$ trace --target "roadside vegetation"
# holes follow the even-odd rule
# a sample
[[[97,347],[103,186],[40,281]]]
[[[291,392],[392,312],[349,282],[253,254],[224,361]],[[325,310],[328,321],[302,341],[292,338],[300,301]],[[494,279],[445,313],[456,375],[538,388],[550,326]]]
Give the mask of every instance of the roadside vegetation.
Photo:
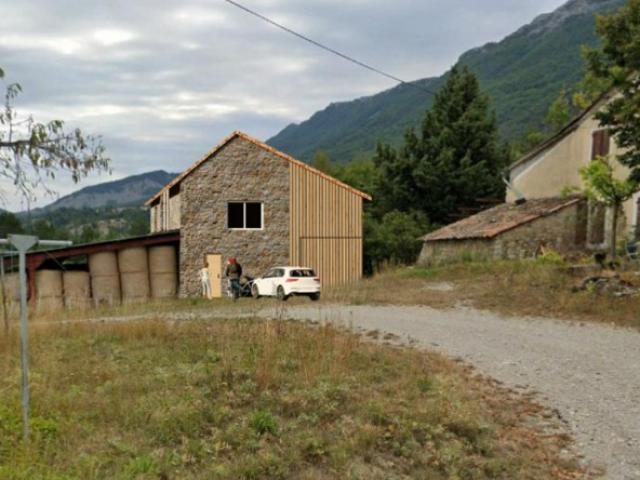
[[[559,257],[516,261],[469,261],[429,268],[414,267],[391,268],[363,281],[349,290],[344,289],[328,292],[325,298],[329,301],[359,304],[389,304],[422,305],[438,308],[448,308],[467,306],[521,316],[540,316],[601,322],[630,327],[640,328],[640,293],[618,296],[609,292],[602,292],[590,287],[577,289],[585,274],[572,274],[572,269]],[[632,288],[640,291],[640,272],[636,270],[620,273],[620,278]]]
[[[32,325],[31,337],[32,439],[26,446],[21,439],[19,347],[16,334],[0,337],[0,479],[143,479],[194,478],[399,479],[580,478],[582,474],[568,454],[558,454],[571,443],[565,434],[541,430],[550,415],[526,399],[511,394],[443,356],[375,343],[331,327],[281,321],[225,320],[205,322],[153,321]]]

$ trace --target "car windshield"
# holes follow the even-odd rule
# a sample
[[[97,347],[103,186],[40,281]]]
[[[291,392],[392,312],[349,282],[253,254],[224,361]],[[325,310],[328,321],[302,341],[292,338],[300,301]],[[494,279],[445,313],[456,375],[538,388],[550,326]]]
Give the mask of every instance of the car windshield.
[[[290,275],[292,277],[300,278],[301,277],[315,277],[316,275],[314,271],[310,269],[298,269],[294,270],[291,270]]]

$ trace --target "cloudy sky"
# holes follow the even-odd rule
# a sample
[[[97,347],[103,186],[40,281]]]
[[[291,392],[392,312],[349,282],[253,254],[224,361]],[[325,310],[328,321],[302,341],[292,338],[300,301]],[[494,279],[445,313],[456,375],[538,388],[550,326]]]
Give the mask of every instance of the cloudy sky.
[[[265,140],[292,122],[299,122],[331,102],[366,96],[394,86],[393,82],[315,48],[255,18],[221,0],[187,0],[179,2],[152,0],[1,0],[0,65],[6,72],[5,83],[20,82],[24,90],[17,105],[22,113],[32,113],[40,122],[58,117],[88,133],[101,134],[112,160],[113,176],[96,176],[82,182],[81,186],[153,170],[180,171],[236,128]],[[501,39],[539,14],[558,8],[564,0],[304,0],[239,0],[247,6],[320,41],[407,80],[442,74],[467,49]],[[58,179],[53,186],[62,195],[77,188],[68,179]],[[20,209],[25,205],[4,186],[8,209]],[[38,204],[52,201],[41,195]]]

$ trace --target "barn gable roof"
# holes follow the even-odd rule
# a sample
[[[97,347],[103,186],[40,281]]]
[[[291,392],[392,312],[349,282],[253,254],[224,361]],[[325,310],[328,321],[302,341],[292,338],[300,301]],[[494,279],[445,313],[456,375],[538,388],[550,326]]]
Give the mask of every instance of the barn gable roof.
[[[366,200],[372,201],[371,196],[350,186],[345,183],[310,166],[240,131],[235,131],[212,149],[206,153],[199,159],[172,181],[155,194],[155,195],[145,202],[145,205],[149,205],[157,199],[166,191],[179,184],[202,164],[208,160],[234,139],[239,138],[249,142],[266,151],[292,164],[304,169],[329,181]]]
[[[422,240],[426,242],[453,240],[480,239],[491,239],[505,232],[543,217],[550,215],[584,200],[582,196],[572,196],[570,197],[558,197],[535,199],[529,200],[523,203],[505,203],[484,211],[435,231],[423,237]]]

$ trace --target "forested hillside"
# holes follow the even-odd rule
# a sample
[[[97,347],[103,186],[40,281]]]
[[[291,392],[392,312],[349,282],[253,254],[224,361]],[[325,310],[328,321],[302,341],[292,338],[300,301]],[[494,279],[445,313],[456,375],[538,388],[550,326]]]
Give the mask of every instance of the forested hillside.
[[[598,41],[594,28],[594,14],[613,10],[623,4],[625,0],[571,0],[553,13],[541,16],[498,43],[491,43],[463,54],[459,62],[466,65],[478,76],[482,89],[490,94],[497,117],[500,131],[504,139],[516,140],[530,129],[540,127],[548,107],[562,89],[571,89],[584,75],[584,65],[581,55],[581,45],[597,45]],[[289,126],[268,141],[271,145],[303,160],[310,161],[317,151],[325,151],[334,161],[347,162],[360,155],[371,153],[379,140],[398,146],[407,127],[417,124],[426,109],[431,106],[433,99],[419,90],[408,86],[399,86],[382,93],[348,102],[332,104],[301,124]],[[419,80],[418,84],[435,91],[442,86],[445,77]]]

